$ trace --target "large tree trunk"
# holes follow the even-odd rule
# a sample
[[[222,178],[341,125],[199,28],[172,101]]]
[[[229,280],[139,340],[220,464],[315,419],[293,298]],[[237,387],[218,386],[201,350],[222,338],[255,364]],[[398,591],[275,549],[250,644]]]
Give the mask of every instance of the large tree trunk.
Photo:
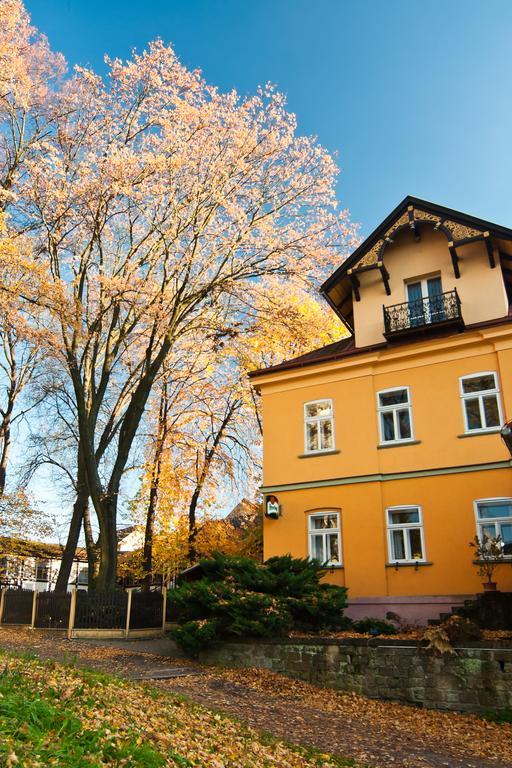
[[[81,456],[81,452],[79,448],[76,489],[77,489],[67,540],[62,556],[61,564],[55,587],[55,591],[66,591],[68,586],[70,576],[73,562],[76,554],[80,533],[85,512],[88,506],[89,494],[86,481],[85,468]]]
[[[117,509],[121,480],[152,388],[171,346],[171,340],[169,336],[162,343],[157,355],[148,365],[147,370],[134,391],[122,419],[117,447],[108,485],[106,490],[100,474],[100,463],[103,451],[96,452],[94,447],[97,419],[104,393],[97,397],[97,402],[92,410],[89,406],[82,378],[76,358],[70,350],[68,357],[68,364],[76,398],[77,414],[80,442],[82,447],[89,494],[97,515],[100,531],[100,547],[99,570],[96,584],[98,589],[115,589],[117,580]],[[103,389],[106,390],[108,379],[107,375]],[[148,348],[148,360],[152,350]]]
[[[10,412],[4,416],[2,425],[1,436],[0,470],[0,496],[2,496],[5,491],[7,471],[7,467],[11,443]]]
[[[202,483],[201,486],[196,486],[192,495],[188,513],[188,559],[191,565],[193,564],[197,555],[195,544],[197,536],[197,521],[196,517],[197,507],[202,486]]]
[[[117,495],[109,494],[105,494],[102,505],[102,520],[100,517],[100,538],[99,569],[96,581],[96,588],[99,590],[111,590],[116,588],[117,580]]]
[[[143,588],[148,592],[151,585],[153,565],[153,553],[154,525],[156,513],[158,493],[158,485],[152,482],[149,498],[146,516],[146,521],[144,542],[142,567],[143,575]]]
[[[98,571],[98,561],[99,541],[97,544],[94,540],[91,523],[89,503],[84,511],[83,524],[88,566],[88,586],[90,590],[94,590],[96,586]]]
[[[0,443],[1,447],[0,458],[0,497],[5,491],[8,461],[11,445],[11,425],[17,394],[17,371],[13,348],[13,346],[10,346],[12,357],[10,368],[10,380],[5,410],[0,411],[1,418],[0,431]]]
[[[162,458],[164,448],[167,435],[168,391],[166,380],[163,385],[159,408],[157,434],[153,467],[151,477],[151,484],[146,519],[142,568],[143,572],[143,584],[145,589],[149,590],[151,583],[153,567],[153,551],[154,529],[158,498]]]

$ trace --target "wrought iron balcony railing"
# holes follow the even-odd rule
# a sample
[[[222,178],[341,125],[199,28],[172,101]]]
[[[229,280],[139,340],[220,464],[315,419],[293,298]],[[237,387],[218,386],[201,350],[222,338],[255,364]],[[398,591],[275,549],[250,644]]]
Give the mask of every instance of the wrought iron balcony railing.
[[[409,335],[430,329],[447,326],[462,329],[464,325],[461,310],[461,304],[456,289],[423,299],[398,304],[383,308],[384,316],[384,336],[389,339],[404,335]]]

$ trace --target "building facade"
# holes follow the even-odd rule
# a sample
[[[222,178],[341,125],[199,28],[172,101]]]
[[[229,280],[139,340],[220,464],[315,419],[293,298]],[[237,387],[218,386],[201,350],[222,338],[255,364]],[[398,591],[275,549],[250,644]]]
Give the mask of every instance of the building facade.
[[[0,541],[0,588],[23,589],[39,591],[48,591],[54,589],[60,568],[62,556],[62,547],[55,544],[2,537]],[[78,550],[73,561],[67,588],[87,589],[88,583],[88,570],[86,554],[84,550]]]
[[[348,587],[351,616],[384,616],[390,610],[409,620],[423,621],[483,590],[470,542],[477,535],[502,536],[505,558],[495,571],[499,589],[512,591],[512,461],[500,430],[512,416],[512,230],[408,196],[322,286],[322,294],[345,323],[350,334],[345,339],[291,361],[253,374],[253,383],[261,393],[264,430],[264,494],[269,513],[264,520],[264,557],[282,554],[316,557],[326,565],[326,580]]]

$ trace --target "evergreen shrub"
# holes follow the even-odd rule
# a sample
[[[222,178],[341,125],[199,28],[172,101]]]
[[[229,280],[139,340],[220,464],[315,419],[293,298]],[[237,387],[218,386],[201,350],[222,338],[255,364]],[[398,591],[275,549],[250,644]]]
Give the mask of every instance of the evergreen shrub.
[[[215,553],[211,558],[200,562],[201,578],[195,581],[182,581],[170,594],[172,618],[180,625],[170,633],[185,651],[192,655],[218,641],[248,637],[277,637],[295,630],[311,632],[333,631],[348,628],[352,622],[344,616],[347,592],[345,588],[321,583],[322,569],[320,563],[306,559],[293,558],[289,555],[271,558],[264,565],[245,557],[229,556]]]

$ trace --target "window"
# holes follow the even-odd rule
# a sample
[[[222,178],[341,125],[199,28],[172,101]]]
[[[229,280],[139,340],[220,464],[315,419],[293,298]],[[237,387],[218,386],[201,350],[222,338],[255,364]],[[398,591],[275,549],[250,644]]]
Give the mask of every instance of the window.
[[[413,440],[412,421],[412,412],[411,408],[409,387],[385,390],[378,393],[378,402],[380,437],[381,444],[386,443],[396,443]]]
[[[506,498],[502,499],[497,499],[483,500],[475,502],[479,538],[482,540],[484,535],[493,538],[501,536],[503,543],[503,551],[505,555],[512,556],[512,498]]]
[[[405,562],[424,561],[425,555],[421,510],[419,506],[407,506],[403,507],[387,508],[387,519],[389,554],[390,562]]]
[[[341,547],[340,516],[338,512],[317,512],[309,515],[309,554],[310,558],[320,561],[323,565],[332,566],[340,566],[342,562],[341,557]]]
[[[50,571],[49,566],[49,560],[38,560],[36,566],[36,581],[40,581],[47,582],[49,581],[49,575]]]
[[[77,579],[77,584],[83,585],[87,585],[88,583],[88,567],[81,567],[78,572]]]
[[[334,429],[332,400],[328,399],[306,403],[304,407],[305,429],[305,452],[315,452],[326,451],[334,449]]]
[[[466,432],[494,430],[500,427],[502,422],[500,398],[496,372],[486,372],[460,378],[460,390],[462,401],[465,429]]]

